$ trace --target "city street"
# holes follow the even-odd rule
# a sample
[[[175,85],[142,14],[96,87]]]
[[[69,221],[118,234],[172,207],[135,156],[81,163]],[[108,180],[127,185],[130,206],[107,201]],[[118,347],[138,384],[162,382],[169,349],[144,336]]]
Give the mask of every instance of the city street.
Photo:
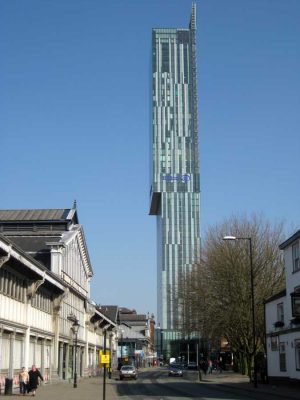
[[[168,400],[194,399],[209,400],[245,400],[249,399],[264,400],[292,400],[299,399],[299,389],[288,387],[277,387],[262,384],[256,389],[248,382],[247,378],[239,374],[225,372],[221,374],[216,373],[212,375],[204,376],[201,382],[198,381],[198,376],[197,371],[185,371],[184,378],[176,377],[169,377],[168,372],[166,368],[141,369],[137,380],[119,380],[117,371],[114,372],[112,379],[107,379],[106,390],[106,400],[128,399],[143,400],[149,399]],[[98,399],[103,400],[103,377],[78,380],[78,387],[74,389],[72,382],[67,382],[55,384],[43,385],[38,389],[36,397],[42,400],[56,399],[63,400],[84,400],[89,399],[94,400]],[[16,399],[20,396],[14,395],[10,399]]]
[[[248,379],[238,374],[216,374],[212,376],[204,376],[203,381],[199,382],[197,371],[185,371],[183,378],[177,377],[169,377],[166,369],[157,369],[155,370],[148,370],[141,372],[137,381],[123,381],[117,384],[116,389],[118,396],[122,398],[140,400],[156,398],[160,400],[165,400],[169,399],[176,400],[185,399],[218,400],[226,399],[227,400],[241,400],[246,399],[269,400],[283,399],[286,400],[299,398],[299,391],[289,392],[283,389],[282,391],[275,389],[268,385],[264,385],[256,390],[248,383]]]

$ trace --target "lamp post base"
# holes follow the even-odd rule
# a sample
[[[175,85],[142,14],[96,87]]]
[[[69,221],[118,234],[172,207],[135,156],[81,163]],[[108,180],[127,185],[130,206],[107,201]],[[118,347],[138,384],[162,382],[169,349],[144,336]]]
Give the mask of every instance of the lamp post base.
[[[73,388],[77,388],[77,375],[75,372],[74,377],[74,381]]]

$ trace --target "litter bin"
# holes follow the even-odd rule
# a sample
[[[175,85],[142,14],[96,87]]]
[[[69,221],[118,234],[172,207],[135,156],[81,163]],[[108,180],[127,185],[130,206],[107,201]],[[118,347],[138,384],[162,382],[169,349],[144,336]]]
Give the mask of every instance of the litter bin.
[[[7,395],[12,395],[13,379],[7,378],[5,380],[5,387],[4,394]]]

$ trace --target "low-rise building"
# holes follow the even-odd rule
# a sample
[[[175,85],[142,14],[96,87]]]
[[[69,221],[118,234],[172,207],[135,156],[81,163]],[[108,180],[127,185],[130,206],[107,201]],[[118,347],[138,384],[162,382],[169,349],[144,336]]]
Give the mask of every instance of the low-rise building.
[[[40,210],[0,210],[0,389],[9,381],[17,386],[19,372],[22,367],[30,368],[34,364],[40,369],[45,381],[57,379],[71,379],[74,375],[74,368],[76,364],[78,377],[99,374],[99,350],[104,347],[104,335],[107,339],[106,346],[116,353],[116,324],[100,310],[92,300],[90,292],[90,283],[93,273],[84,236],[83,227],[79,224],[76,206],[70,209]],[[78,334],[74,335],[74,321],[79,325]],[[105,335],[105,331],[109,331],[112,335]]]
[[[125,364],[133,364],[139,367],[153,364],[154,352],[154,327],[155,323],[153,313],[151,316],[143,314],[137,314],[136,310],[123,307],[104,305],[102,305],[100,310],[117,324],[118,332],[118,352],[117,357],[119,366]]]
[[[284,252],[286,287],[283,291],[269,298],[265,303],[265,317],[266,340],[267,360],[268,374],[270,381],[286,380],[287,381],[295,380],[300,382],[300,261],[299,257],[300,249],[300,229],[297,232],[280,245],[280,249]]]

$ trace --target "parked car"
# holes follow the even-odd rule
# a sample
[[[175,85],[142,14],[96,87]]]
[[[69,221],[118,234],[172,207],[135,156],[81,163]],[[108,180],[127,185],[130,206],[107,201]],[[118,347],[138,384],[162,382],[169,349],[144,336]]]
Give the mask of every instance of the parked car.
[[[125,365],[121,367],[120,372],[120,380],[122,380],[125,378],[137,379],[138,375],[137,369],[133,366],[129,365]]]
[[[173,363],[169,365],[168,375],[171,376],[177,376],[182,377],[183,375],[183,370],[181,366],[181,365]]]

